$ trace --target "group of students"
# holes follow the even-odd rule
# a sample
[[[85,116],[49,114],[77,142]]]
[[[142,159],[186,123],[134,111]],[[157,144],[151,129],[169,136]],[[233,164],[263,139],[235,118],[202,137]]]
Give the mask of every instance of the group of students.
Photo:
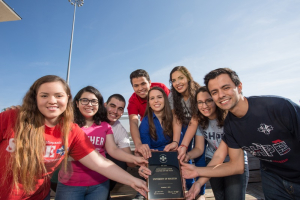
[[[300,106],[287,99],[273,96],[244,97],[242,93],[242,84],[236,72],[226,68],[219,68],[208,73],[204,78],[205,86],[201,86],[195,82],[187,68],[183,66],[176,66],[170,73],[170,90],[163,83],[153,83],[145,70],[139,69],[131,73],[130,79],[134,92],[128,102],[128,111],[131,135],[135,145],[135,155],[132,155],[128,144],[129,140],[125,130],[118,120],[123,115],[126,100],[119,94],[112,95],[105,103],[101,94],[96,88],[88,86],[80,90],[72,101],[70,89],[63,79],[52,75],[45,76],[35,81],[23,99],[23,103],[19,109],[0,112],[0,164],[1,184],[0,199],[50,199],[50,179],[54,171],[61,165],[58,177],[56,199],[109,199],[109,185],[112,180],[131,186],[144,197],[148,191],[145,181],[134,177],[125,171],[126,166],[140,165],[139,175],[147,179],[152,172],[145,166],[153,150],[167,151],[176,150],[182,165],[183,175],[186,180],[186,199],[204,199],[205,184],[209,179],[216,199],[244,199],[249,175],[246,151],[259,158],[261,162],[262,185],[266,199],[300,199],[300,165],[298,161],[300,157]],[[123,161],[120,168],[115,162]],[[190,163],[193,158],[195,165]],[[109,159],[115,159],[112,163]]]
[[[128,111],[130,118],[130,128],[132,137],[136,146],[136,152],[138,152],[146,158],[151,157],[151,150],[158,150],[163,151],[178,150],[179,154],[178,158],[183,162],[191,163],[191,159],[193,159],[196,167],[204,167],[214,154],[220,143],[224,134],[223,128],[226,112],[216,107],[206,87],[200,85],[194,81],[192,75],[185,66],[176,66],[170,73],[170,80],[171,89],[170,94],[167,88],[160,83],[151,83],[149,76],[144,70],[136,70],[131,75],[131,80],[135,93],[129,100]],[[235,199],[240,200],[245,199],[246,190],[249,174],[246,156],[245,154],[245,169],[243,174],[222,178],[212,178],[211,185],[216,199]],[[192,198],[205,199],[205,184],[200,185],[193,179],[186,179],[186,188],[191,191],[186,196]],[[139,174],[146,179],[151,175],[151,171],[142,165],[139,170]],[[144,98],[146,114],[138,112],[145,109],[137,109],[141,104]],[[138,130],[137,128],[137,115],[143,116]],[[227,156],[227,145],[222,152]],[[140,93],[149,95],[142,97]],[[208,147],[205,154],[205,150],[208,143]],[[227,158],[226,163],[230,159]],[[196,191],[194,190],[199,186]]]

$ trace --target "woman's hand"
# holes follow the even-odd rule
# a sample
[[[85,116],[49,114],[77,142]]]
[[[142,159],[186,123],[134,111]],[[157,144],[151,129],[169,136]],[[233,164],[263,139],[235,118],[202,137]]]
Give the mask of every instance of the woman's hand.
[[[200,191],[201,185],[200,183],[196,181],[192,186],[188,192],[186,194],[186,198],[187,200],[191,200],[195,199],[197,195],[198,195]]]
[[[178,152],[178,159],[181,161],[183,161],[185,157],[187,149],[185,146],[179,146],[177,150]]]
[[[151,170],[145,166],[142,165],[139,169],[138,172],[140,176],[146,179],[148,179],[151,174]]]
[[[183,160],[183,162],[188,162],[191,158],[191,157],[188,152],[186,155],[185,153],[185,156]]]
[[[139,165],[140,166],[144,164],[147,164],[148,162],[144,157],[136,156],[134,156],[134,161],[132,162],[136,165]]]
[[[180,162],[182,166],[181,165],[182,173],[182,174],[185,179],[189,179],[199,177],[199,175],[197,171],[197,167],[196,166],[192,164],[188,164],[186,163]]]
[[[141,194],[146,198],[147,198],[147,192],[149,192],[149,189],[147,187],[146,182],[140,179],[136,178],[134,178],[132,184],[131,182],[130,186]]]
[[[171,144],[166,145],[163,151],[167,151],[166,152],[174,150],[174,151],[177,150],[178,146],[178,144],[177,143],[173,141],[174,142],[169,143]]]

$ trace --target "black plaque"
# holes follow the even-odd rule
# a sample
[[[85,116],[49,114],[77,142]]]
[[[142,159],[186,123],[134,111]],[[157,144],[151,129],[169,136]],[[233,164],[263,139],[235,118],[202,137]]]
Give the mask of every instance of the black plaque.
[[[149,160],[148,166],[152,173],[152,174],[148,179],[148,186],[149,190],[148,195],[148,200],[159,200],[184,199],[183,180],[182,182],[179,160],[177,159],[178,155],[177,151],[169,152],[164,152],[158,151],[160,152],[152,152],[152,156]]]

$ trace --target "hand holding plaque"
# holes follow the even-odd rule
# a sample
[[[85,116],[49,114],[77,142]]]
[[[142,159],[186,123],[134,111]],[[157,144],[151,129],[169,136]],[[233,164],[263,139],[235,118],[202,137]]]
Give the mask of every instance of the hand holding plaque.
[[[139,169],[138,172],[140,176],[146,179],[148,179],[151,174],[151,170],[145,166],[142,165]]]
[[[177,158],[178,154],[176,151],[170,152],[164,152],[158,151],[160,152],[152,152],[152,156],[149,160],[148,167],[151,171],[151,175],[149,177],[147,182],[149,190],[148,195],[148,199],[154,199],[152,200],[163,199],[185,199],[184,196],[183,182],[181,174],[180,165],[179,161]]]
[[[186,179],[196,178],[200,176],[197,171],[197,167],[195,165],[187,163],[181,162],[182,172],[183,177]]]

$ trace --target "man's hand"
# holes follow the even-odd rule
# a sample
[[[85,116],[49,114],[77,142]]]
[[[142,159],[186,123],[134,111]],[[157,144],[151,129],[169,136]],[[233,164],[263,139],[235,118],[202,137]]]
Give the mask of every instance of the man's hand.
[[[199,175],[197,171],[197,167],[196,166],[192,164],[188,164],[186,163],[180,162],[182,166],[181,165],[182,173],[182,174],[185,179],[189,179],[199,177]]]
[[[199,182],[195,182],[190,189],[186,194],[186,199],[188,200],[192,200],[196,198],[196,197],[199,193],[201,188],[201,184]]]
[[[141,144],[137,146],[135,146],[135,153],[140,153],[145,159],[149,159],[147,158],[152,157],[151,151],[148,145],[149,144]]]

